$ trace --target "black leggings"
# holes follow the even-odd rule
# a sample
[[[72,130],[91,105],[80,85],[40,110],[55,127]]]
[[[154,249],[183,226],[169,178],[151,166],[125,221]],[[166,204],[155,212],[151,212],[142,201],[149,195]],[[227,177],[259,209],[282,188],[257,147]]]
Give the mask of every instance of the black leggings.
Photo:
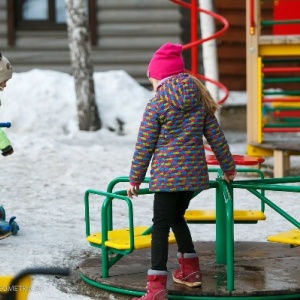
[[[170,229],[171,227],[175,236],[178,247],[178,252],[185,253],[195,253],[195,251],[189,228],[184,218],[185,211],[188,207],[194,193],[193,191],[181,191],[179,192],[156,192],[154,196],[153,221],[152,241],[151,250],[151,256],[152,270],[167,270],[168,250],[168,238]]]

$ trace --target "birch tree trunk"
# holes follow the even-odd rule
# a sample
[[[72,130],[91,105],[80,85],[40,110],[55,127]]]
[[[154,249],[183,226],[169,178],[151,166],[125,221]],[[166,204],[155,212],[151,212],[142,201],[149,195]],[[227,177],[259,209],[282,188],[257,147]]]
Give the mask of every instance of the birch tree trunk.
[[[68,40],[70,52],[72,72],[75,82],[75,87],[77,102],[77,110],[79,126],[79,130],[90,131],[95,131],[100,129],[102,124],[100,119],[96,102],[93,75],[93,66],[90,59],[91,49],[89,35],[86,7],[85,6],[85,1],[81,0],[65,0],[68,34]]]
[[[204,42],[202,45],[204,75],[209,78],[218,81],[219,79],[218,65],[217,56],[217,52],[216,39],[215,39]],[[214,34],[216,29],[215,28],[215,22],[214,18],[204,13],[200,13],[200,18],[201,37],[206,38]],[[206,81],[205,85],[210,92],[213,98],[217,102],[219,98],[219,88],[214,84]],[[208,11],[214,11],[213,2],[212,0],[199,0],[199,6],[204,9]],[[216,117],[219,119],[219,114],[217,113]]]

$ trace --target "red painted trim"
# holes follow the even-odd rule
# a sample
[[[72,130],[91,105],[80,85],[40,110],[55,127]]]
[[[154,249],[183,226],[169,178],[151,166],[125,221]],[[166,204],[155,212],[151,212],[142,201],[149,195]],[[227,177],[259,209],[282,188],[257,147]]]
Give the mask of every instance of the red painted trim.
[[[254,12],[254,0],[250,0],[249,3],[249,15],[250,21],[249,19],[250,27],[250,34],[253,35],[255,34],[255,29]]]
[[[198,1],[196,0],[191,0],[191,8],[190,12],[191,16],[190,15],[191,23],[190,21],[191,31],[191,41],[192,43],[198,40],[198,9],[197,11],[198,5]],[[198,49],[197,45],[191,47],[191,70],[193,74],[198,74]]]
[[[271,73],[288,72],[300,72],[300,67],[263,67],[262,70],[263,73]]]
[[[264,158],[260,157],[252,157],[244,155],[232,155],[234,161],[236,165],[256,165],[264,162],[265,160]],[[206,160],[208,165],[219,165],[218,161],[215,156],[216,155],[206,155]]]
[[[300,111],[296,109],[297,110],[284,111],[280,111],[280,108],[278,108],[278,111],[274,111],[272,114],[273,117],[278,118],[283,118],[287,117],[294,118],[299,118],[300,116]]]
[[[293,127],[289,128],[263,128],[262,131],[266,133],[270,133],[281,132],[300,132],[300,127]]]

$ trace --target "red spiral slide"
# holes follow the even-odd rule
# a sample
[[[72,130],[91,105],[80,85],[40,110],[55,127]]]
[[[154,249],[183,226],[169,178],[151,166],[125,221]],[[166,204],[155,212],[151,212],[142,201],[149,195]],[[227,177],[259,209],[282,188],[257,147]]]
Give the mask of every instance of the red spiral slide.
[[[219,101],[218,99],[218,104],[223,104],[228,97],[228,89],[221,83],[212,79],[208,78],[203,75],[198,73],[198,46],[202,44],[207,41],[214,39],[221,35],[228,29],[229,25],[228,21],[223,17],[213,12],[205,10],[198,6],[198,0],[191,0],[190,3],[185,2],[182,0],[169,0],[172,2],[190,10],[191,12],[190,27],[191,25],[191,42],[182,46],[184,50],[191,49],[191,68],[190,73],[196,76],[201,80],[210,82],[216,85],[224,91],[224,95]],[[198,29],[198,17],[199,13],[204,13],[209,15],[223,24],[223,27],[212,35],[201,39],[199,38]]]

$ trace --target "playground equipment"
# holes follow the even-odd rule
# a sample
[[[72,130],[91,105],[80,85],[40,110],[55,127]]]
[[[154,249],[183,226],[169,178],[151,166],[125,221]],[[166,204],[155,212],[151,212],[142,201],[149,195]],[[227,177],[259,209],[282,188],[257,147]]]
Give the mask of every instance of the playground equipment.
[[[292,184],[300,182],[300,177],[293,177],[265,179],[259,169],[251,168],[261,160],[238,156],[234,156],[236,163],[242,162],[237,172],[244,173],[254,172],[258,174],[259,179],[243,180],[238,180],[228,184],[222,178],[222,172],[219,167],[209,168],[209,172],[216,174],[216,179],[209,182],[210,189],[215,189],[215,210],[188,210],[185,215],[188,222],[196,224],[214,223],[216,227],[216,242],[205,243],[195,242],[196,249],[201,258],[201,264],[204,280],[202,288],[196,289],[182,289],[181,285],[168,283],[169,299],[215,299],[232,298],[237,299],[298,299],[300,295],[299,261],[300,255],[300,237],[300,222],[265,195],[265,191],[291,192],[300,193],[300,187]],[[146,272],[149,265],[150,254],[148,250],[151,244],[151,226],[135,226],[132,202],[126,195],[126,189],[117,190],[115,186],[129,181],[129,177],[119,177],[112,180],[108,185],[106,191],[88,189],[84,195],[86,230],[86,238],[90,245],[101,249],[101,260],[98,256],[86,259],[80,266],[81,276],[84,281],[103,290],[134,296],[141,296],[145,291],[145,283],[142,274]],[[234,224],[255,224],[266,219],[265,205],[271,208],[294,226],[291,230],[268,236],[267,240],[273,243],[234,242]],[[233,209],[236,201],[242,201],[235,197],[240,190],[245,190],[257,198],[260,209],[238,210]],[[114,209],[119,206],[120,201],[126,203],[128,211],[122,213],[127,220],[128,228],[119,228],[113,221]],[[92,196],[97,201],[101,219],[97,221],[100,232],[91,233],[91,216],[99,215],[98,211],[90,210],[90,201]],[[172,255],[176,257],[176,247],[171,246],[175,242],[174,237],[171,233],[169,239],[170,244],[169,265],[170,271],[176,268],[176,261],[172,259]],[[139,198],[151,193],[148,188],[142,188],[139,193]],[[207,162],[216,165],[216,159],[212,156],[207,156]],[[149,178],[145,178],[144,184],[149,183]],[[268,275],[268,280],[260,278]],[[281,259],[273,259],[278,257],[278,252]],[[289,284],[285,285],[288,277]],[[294,249],[289,250],[288,245]],[[198,193],[193,196],[197,197]]]
[[[300,187],[293,184],[300,182],[300,177],[265,179],[262,172],[258,169],[252,168],[263,162],[261,158],[236,155],[234,157],[239,173],[256,173],[259,179],[243,180],[226,183],[213,155],[207,155],[207,161],[210,166],[209,171],[217,177],[209,182],[210,189],[215,191],[215,210],[187,210],[185,217],[188,222],[196,224],[215,224],[216,232],[216,242],[195,242],[195,248],[201,259],[201,268],[203,275],[203,284],[201,288],[188,288],[169,281],[167,286],[170,299],[190,300],[195,299],[211,300],[222,299],[266,299],[270,300],[281,299],[300,299],[300,279],[298,275],[300,271],[299,259],[300,239],[300,222],[266,196],[266,191],[273,191],[295,193],[300,193]],[[82,279],[87,283],[106,291],[134,296],[142,296],[145,292],[145,274],[150,264],[150,256],[151,226],[135,226],[133,203],[126,195],[126,190],[115,188],[120,184],[129,182],[129,177],[119,177],[112,180],[105,191],[90,189],[85,192],[84,199],[87,243],[101,251],[101,257],[90,257],[83,261],[80,267]],[[234,229],[237,224],[244,224],[243,226],[258,226],[257,223],[266,221],[267,215],[265,209],[267,205],[294,226],[290,231],[271,235],[266,239],[272,243],[240,242],[235,242]],[[191,48],[192,54],[192,73],[197,75],[197,47],[203,40],[199,41],[196,33],[197,21],[197,14],[204,11],[197,7],[197,1],[193,0],[189,3],[177,0],[170,0],[175,3],[191,9],[192,42],[183,48]],[[177,268],[176,247],[173,234],[169,235],[169,254],[168,269],[171,271]],[[234,210],[235,204],[239,201],[247,202],[249,195],[256,198],[259,209]],[[126,220],[118,220],[118,224],[128,224],[128,228],[114,223],[114,210],[122,203],[126,203],[127,211],[122,211],[122,215]],[[139,189],[139,198],[151,193],[148,187]],[[246,191],[248,196],[243,199],[237,199],[237,195],[241,190]],[[227,89],[222,84],[216,83],[226,92],[224,97],[219,103],[226,100],[228,93]],[[98,204],[96,210],[90,208],[93,200]],[[150,178],[146,178],[142,184],[148,184]],[[205,80],[210,80],[198,74],[198,78]],[[91,227],[96,227],[98,231],[92,232]],[[227,29],[225,24],[221,31]],[[95,219],[94,215],[101,216]],[[194,197],[199,196],[196,192]]]
[[[299,0],[274,0],[273,15],[273,20],[264,20],[262,13],[262,0],[247,0],[247,92],[248,96],[247,109],[247,154],[255,156],[274,156],[274,177],[283,177],[290,171],[290,155],[300,155],[300,145],[295,134],[300,132],[300,91],[296,85],[300,80],[300,26]],[[263,35],[263,30],[272,25],[272,35]],[[284,137],[288,135],[289,140]]]
[[[233,219],[235,224],[253,224],[259,221],[266,220],[266,217],[264,213],[265,205],[263,201],[261,201],[260,209],[258,210],[248,209],[250,210],[234,210]],[[188,223],[215,223],[217,218],[216,212],[223,209],[216,207],[216,210],[187,210],[185,216]],[[258,157],[256,158],[239,155],[233,155],[236,164],[242,166],[246,166],[247,168],[238,169],[237,171],[239,174],[241,172],[256,173],[262,180],[264,177],[263,173],[259,169],[251,168],[249,166],[255,166],[255,167],[264,162],[264,159]],[[207,164],[212,166],[214,165],[218,165],[218,161],[214,155],[206,155]],[[217,167],[214,168],[210,167],[209,171],[217,173],[218,177],[221,178],[222,174],[221,170]],[[262,189],[261,194],[264,195],[264,191]],[[218,202],[215,204],[218,205]]]
[[[65,276],[69,276],[70,272],[69,268],[29,268],[31,269],[26,269],[22,271],[15,276],[0,276],[0,300],[25,300],[27,299],[31,289],[32,280],[32,276],[37,275],[50,275]]]

